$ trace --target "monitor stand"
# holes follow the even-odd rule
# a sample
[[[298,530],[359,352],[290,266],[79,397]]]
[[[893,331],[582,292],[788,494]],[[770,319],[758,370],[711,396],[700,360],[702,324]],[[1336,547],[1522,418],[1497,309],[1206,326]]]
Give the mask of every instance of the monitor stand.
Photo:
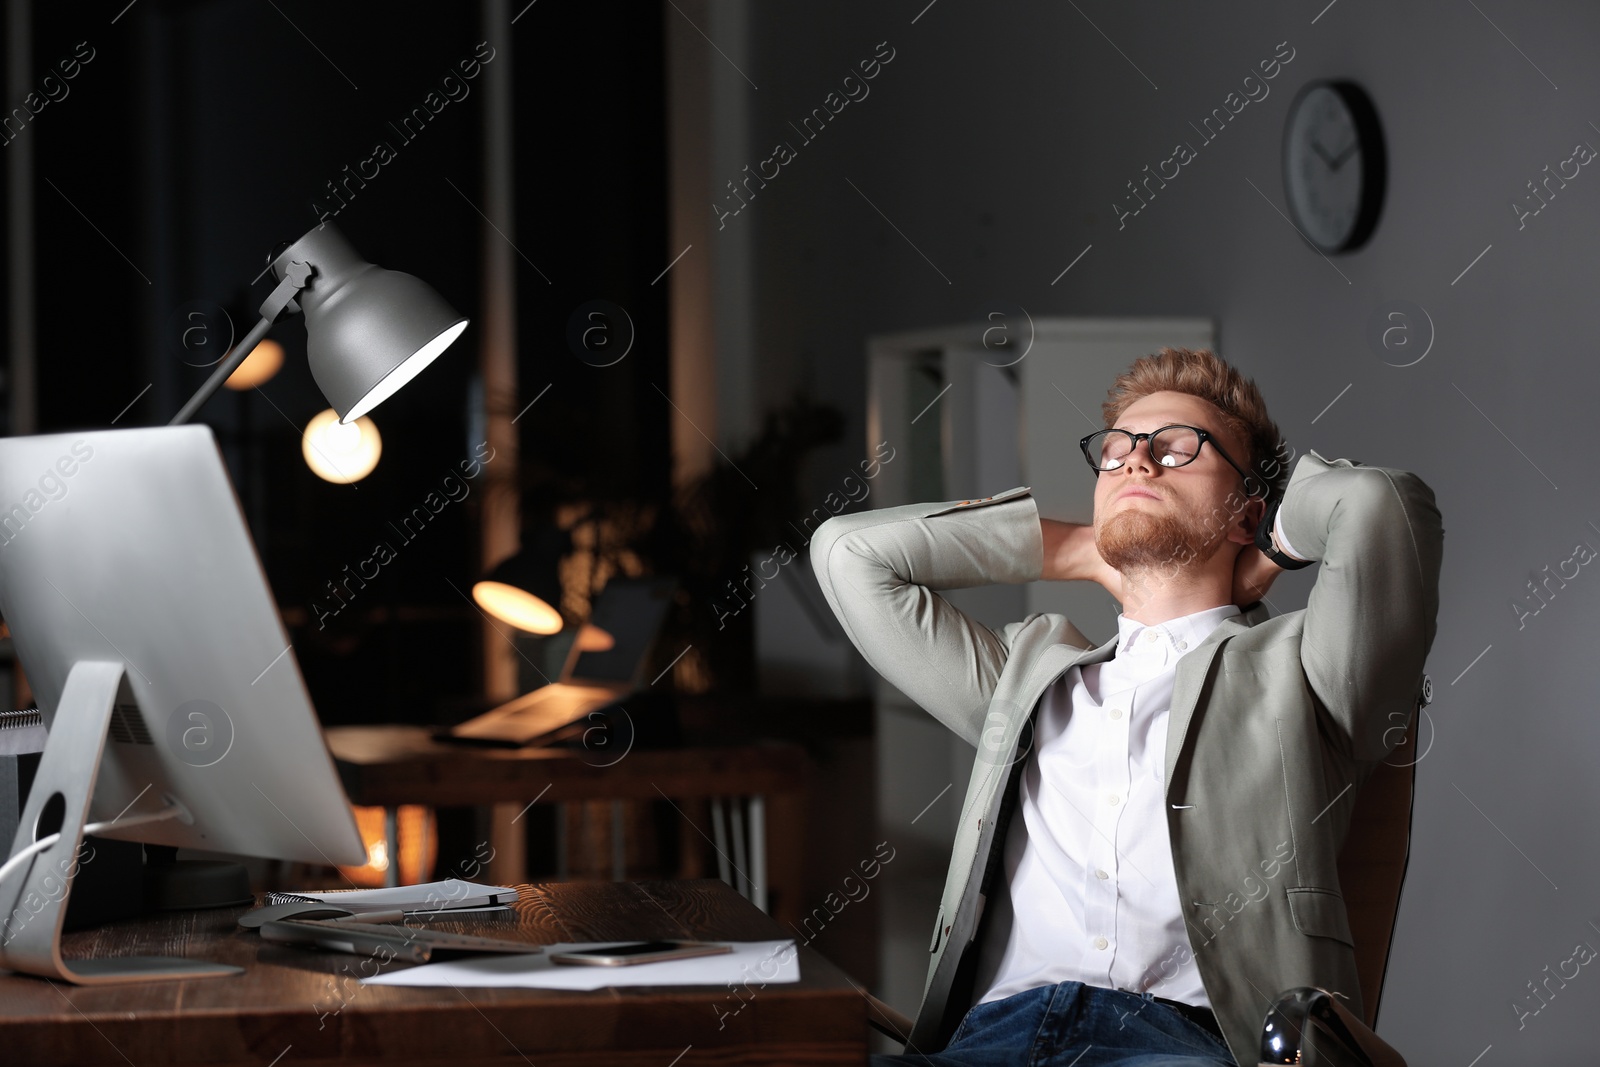
[[[202,859],[177,860],[177,847],[145,844],[145,861],[142,871],[142,901],[145,912],[181,911],[254,905],[255,897],[250,888],[248,872],[242,863],[230,860]]]
[[[0,886],[0,968],[86,985],[213,977],[244,973],[241,967],[173,957],[137,956],[66,959],[61,955],[60,935],[91,797],[98,775],[113,709],[119,699],[138,704],[136,687],[129,687],[123,662],[78,661],[69,673],[9,855],[59,830],[61,838],[9,874]]]

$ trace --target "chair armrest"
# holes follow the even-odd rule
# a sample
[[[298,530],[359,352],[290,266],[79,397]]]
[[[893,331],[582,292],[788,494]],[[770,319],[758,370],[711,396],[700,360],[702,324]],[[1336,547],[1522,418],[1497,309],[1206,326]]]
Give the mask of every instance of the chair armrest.
[[[904,1045],[909,1043],[914,1024],[912,1019],[863,990],[859,990],[868,1002],[868,1024],[885,1035],[900,1042]]]
[[[1315,987],[1300,987],[1283,992],[1265,1017],[1259,1060],[1260,1065],[1301,1064],[1312,1062],[1306,1058],[1307,1032],[1309,1026],[1315,1024],[1319,1031],[1320,1059],[1363,1067],[1406,1067],[1404,1059],[1343,1005],[1335,995]]]

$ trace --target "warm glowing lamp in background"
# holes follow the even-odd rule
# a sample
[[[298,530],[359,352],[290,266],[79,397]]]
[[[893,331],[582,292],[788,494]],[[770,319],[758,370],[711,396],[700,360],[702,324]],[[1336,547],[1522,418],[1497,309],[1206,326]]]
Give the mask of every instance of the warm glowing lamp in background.
[[[563,627],[562,615],[546,599],[516,585],[490,577],[473,585],[473,596],[478,605],[496,619],[528,632],[546,636],[559,633]]]
[[[329,408],[314,416],[307,425],[302,441],[302,453],[309,467],[320,478],[336,484],[349,484],[364,478],[375,468],[381,454],[381,438],[372,420],[364,415],[349,423],[340,422],[337,411]]]
[[[565,625],[560,610],[562,594],[559,572],[561,558],[573,547],[569,531],[551,527],[545,529],[532,543],[499,563],[472,590],[473,598],[484,611],[497,620],[531,633],[548,636],[559,633]]]
[[[579,652],[601,652],[608,651],[615,646],[615,639],[613,635],[604,629],[589,623],[584,623],[575,641]]]
[[[222,383],[226,388],[236,391],[244,391],[258,387],[268,381],[280,370],[284,360],[284,349],[278,342],[270,339],[263,339],[246,357],[234,372]]]
[[[359,867],[339,866],[338,870],[356,886],[377,888],[389,884],[387,877],[391,864],[398,862],[395,885],[415,885],[430,877],[437,859],[437,823],[432,809],[418,805],[400,805],[396,811],[399,858],[389,856],[385,824],[385,809],[381,807],[352,806],[358,828],[368,853],[368,863]]]
[[[559,610],[561,588],[556,567],[560,557],[544,558],[540,553],[524,549],[504,560],[473,586],[472,595],[477,604],[493,618],[522,630],[539,635],[553,635],[563,630],[564,620]]]
[[[536,635],[547,636],[556,634],[564,630],[564,619],[547,598],[559,598],[559,589],[548,590],[545,597],[519,584],[508,575],[503,564],[473,586],[473,598],[481,608],[495,619]],[[615,637],[604,629],[586,622],[580,628],[574,640],[579,652],[603,652],[615,646]]]

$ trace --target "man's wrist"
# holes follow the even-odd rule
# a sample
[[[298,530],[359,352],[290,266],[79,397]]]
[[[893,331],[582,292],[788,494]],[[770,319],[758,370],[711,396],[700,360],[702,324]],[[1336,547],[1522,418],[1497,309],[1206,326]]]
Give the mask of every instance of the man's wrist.
[[[1043,545],[1043,555],[1041,580],[1062,580],[1060,559],[1068,532],[1068,524],[1055,520],[1042,517],[1039,520]]]
[[[1281,570],[1295,570],[1309,566],[1316,561],[1295,557],[1284,550],[1285,546],[1276,535],[1281,526],[1278,517],[1283,498],[1280,496],[1268,504],[1258,525],[1255,538],[1256,545],[1267,559]]]
[[[1092,578],[1092,570],[1085,556],[1085,550],[1094,551],[1092,527],[1040,517],[1040,524],[1043,543],[1043,559],[1042,580],[1063,581]]]

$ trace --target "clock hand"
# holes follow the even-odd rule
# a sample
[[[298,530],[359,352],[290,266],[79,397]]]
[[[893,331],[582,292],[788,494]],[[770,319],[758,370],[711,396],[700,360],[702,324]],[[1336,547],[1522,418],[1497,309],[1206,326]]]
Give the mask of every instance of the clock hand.
[[[1315,138],[1311,138],[1309,142],[1311,149],[1332,169],[1337,169],[1337,165],[1328,155]]]
[[[1329,161],[1330,168],[1336,171],[1349,156],[1358,150],[1360,146],[1359,139],[1355,140],[1343,151],[1334,159]]]

